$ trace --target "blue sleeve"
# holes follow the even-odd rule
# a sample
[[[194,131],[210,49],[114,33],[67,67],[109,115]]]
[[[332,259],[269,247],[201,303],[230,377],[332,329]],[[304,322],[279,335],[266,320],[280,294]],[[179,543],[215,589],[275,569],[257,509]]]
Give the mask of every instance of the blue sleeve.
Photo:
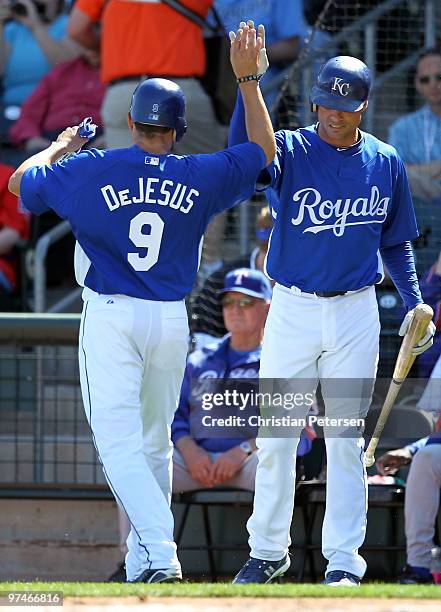
[[[429,436],[421,439],[413,443],[406,446],[405,448],[409,450],[413,456],[417,451],[426,446],[437,444],[441,444],[441,430],[438,430]]]
[[[245,115],[245,111],[240,89],[238,88],[236,103],[231,119],[228,135],[228,147],[248,142],[248,137],[246,129]]]
[[[408,309],[412,309],[418,304],[423,302],[416,272],[413,251],[410,241],[407,241],[400,244],[388,247],[384,247],[380,249],[381,256],[398,291],[404,303]]]
[[[54,210],[61,218],[71,220],[74,213],[72,196],[79,192],[94,171],[93,166],[90,162],[95,158],[103,155],[96,149],[90,149],[77,154],[73,155],[52,165],[36,166],[27,169],[23,175],[20,188],[20,195],[25,207],[33,213],[38,215],[50,209]]]
[[[397,155],[391,158],[392,186],[392,196],[387,217],[382,227],[381,242],[381,247],[393,246],[407,241],[416,239],[419,236],[414,209],[406,172],[404,165],[401,159]]]
[[[310,451],[312,447],[312,442],[307,436],[304,431],[302,431],[297,449],[297,456],[301,456],[305,455],[310,452]]]
[[[247,142],[213,154],[195,156],[201,161],[201,171],[206,179],[206,184],[210,194],[212,204],[210,213],[215,214],[233,206],[251,197],[256,189],[256,183],[261,170],[266,167],[266,157],[262,148],[254,142]]]
[[[51,36],[54,40],[60,40],[66,36],[67,31],[68,15],[63,15],[58,16],[54,21],[49,27],[49,32]]]
[[[430,435],[428,439],[426,444],[427,446],[437,444],[441,444],[441,430],[439,430],[434,433]]]
[[[190,435],[189,409],[190,403],[189,404],[190,388],[190,373],[191,367],[187,365],[184,375],[178,405],[171,428],[171,438],[174,445],[180,438]]]
[[[412,456],[419,450],[425,446],[428,440],[428,437],[425,437],[411,444],[405,446],[404,448],[405,448],[410,452]]]
[[[274,185],[281,172],[281,165],[283,161],[284,148],[285,150],[283,132],[276,132],[276,144],[277,146],[276,155],[272,163],[260,173],[257,182],[258,184],[256,190],[260,191]],[[235,106],[231,120],[228,137],[228,146],[231,147],[248,141],[248,137],[246,129],[245,113],[242,96],[239,89]]]

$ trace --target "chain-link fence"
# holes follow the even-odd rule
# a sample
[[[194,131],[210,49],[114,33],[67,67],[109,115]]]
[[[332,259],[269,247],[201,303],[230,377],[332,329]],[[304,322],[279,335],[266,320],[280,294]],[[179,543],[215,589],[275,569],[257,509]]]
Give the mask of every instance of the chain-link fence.
[[[62,484],[100,485],[106,483],[93,445],[89,427],[84,414],[79,381],[77,349],[69,346],[11,346],[0,348],[0,484]]]

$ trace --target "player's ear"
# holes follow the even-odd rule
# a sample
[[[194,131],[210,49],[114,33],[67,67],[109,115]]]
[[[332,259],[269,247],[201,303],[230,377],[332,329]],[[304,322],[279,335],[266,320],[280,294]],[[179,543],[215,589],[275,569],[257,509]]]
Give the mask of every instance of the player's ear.
[[[131,117],[130,112],[127,115],[127,121],[130,131],[132,131],[134,124],[134,123]]]
[[[362,109],[361,109],[363,113],[368,107],[368,103],[369,104],[368,100],[366,100],[363,105]]]

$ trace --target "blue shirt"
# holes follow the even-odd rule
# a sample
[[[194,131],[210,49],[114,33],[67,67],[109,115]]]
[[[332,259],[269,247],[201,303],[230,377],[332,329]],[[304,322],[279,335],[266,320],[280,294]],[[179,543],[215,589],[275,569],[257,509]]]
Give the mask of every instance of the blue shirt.
[[[403,116],[393,123],[389,131],[389,143],[396,148],[404,163],[411,164],[424,164],[436,160],[441,160],[441,117],[434,114],[428,105],[425,105],[417,111]]]
[[[3,102],[5,106],[12,105],[20,106],[32,92],[43,76],[50,71],[51,65],[31,30],[17,21],[9,21],[4,28],[4,34],[5,40],[9,47],[9,52],[5,67],[3,78]],[[67,15],[59,15],[48,27],[48,34],[56,41],[60,40],[65,36],[68,17]]]
[[[215,0],[214,7],[218,13],[227,33],[231,31],[236,32],[241,21],[253,20],[256,27],[261,23],[265,26],[266,47],[278,41],[295,36],[299,36],[299,45],[308,32],[308,27],[303,16],[303,4],[301,0],[290,1],[282,0]],[[269,68],[261,82],[262,88],[281,72],[280,66],[272,64]],[[265,95],[265,99],[268,107],[271,108],[277,95],[277,89]]]
[[[37,215],[50,208],[69,221],[79,246],[76,253],[75,270],[78,283],[99,293],[120,294],[151,300],[170,301],[181,300],[192,289],[199,262],[202,237],[211,218],[216,214],[251,196],[254,191],[256,178],[267,162],[262,148],[254,143],[248,143],[213,154],[183,156],[171,155],[151,155],[135,145],[126,149],[105,150],[89,149],[48,166],[34,166],[24,173],[21,184],[21,198],[25,207]]]
[[[277,151],[273,164],[269,167],[271,188],[268,194],[268,200],[275,220],[266,265],[269,276],[286,287],[295,286],[305,291],[342,291],[355,290],[380,281],[383,276],[379,248],[391,246],[416,238],[418,234],[413,206],[404,166],[394,148],[363,132],[360,143],[344,150],[339,150],[320,139],[313,125],[294,131],[281,131],[276,133]]]

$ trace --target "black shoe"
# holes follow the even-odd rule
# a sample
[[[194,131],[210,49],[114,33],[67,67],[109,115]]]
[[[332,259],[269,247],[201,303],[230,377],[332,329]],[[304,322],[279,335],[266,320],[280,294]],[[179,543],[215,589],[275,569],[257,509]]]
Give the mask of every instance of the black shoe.
[[[397,583],[402,584],[433,584],[433,577],[431,573],[426,574],[422,574],[417,572],[413,570],[412,566],[406,564],[405,566],[399,575],[397,579]]]
[[[340,570],[335,570],[326,574],[325,578],[322,584],[330,586],[350,586],[348,587],[360,586],[360,578],[352,573]]]
[[[279,561],[272,561],[262,560],[250,557],[248,560],[233,580],[233,584],[239,584],[268,583],[276,578],[281,576],[287,571],[290,566],[291,562],[288,554],[284,558]]]
[[[116,571],[106,580],[109,582],[126,582],[127,579],[126,574],[125,566],[125,562],[123,561],[118,567]]]
[[[160,582],[166,582],[164,581],[174,582],[182,579],[182,573],[180,569],[172,568],[165,569],[155,569],[145,570],[138,578],[131,582],[155,583]]]

